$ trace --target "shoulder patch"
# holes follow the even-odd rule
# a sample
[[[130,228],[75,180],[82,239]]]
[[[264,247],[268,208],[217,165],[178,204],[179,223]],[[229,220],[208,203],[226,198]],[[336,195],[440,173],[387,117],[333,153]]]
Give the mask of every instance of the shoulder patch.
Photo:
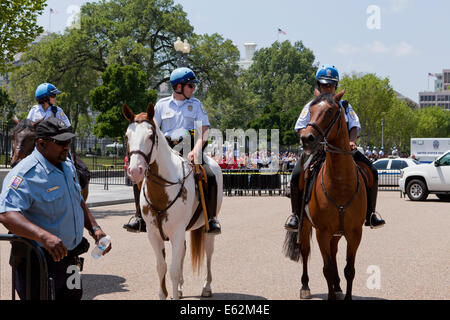
[[[11,187],[16,190],[17,190],[21,183],[22,183],[23,180],[24,179],[18,176],[14,176],[11,181],[10,186]]]
[[[305,108],[307,107],[303,108],[302,113],[301,111],[300,118],[302,119],[306,119],[307,116],[309,112],[309,108]]]
[[[352,109],[351,111],[350,109],[349,114],[351,117],[351,118],[355,120],[356,119],[356,115],[354,111]]]

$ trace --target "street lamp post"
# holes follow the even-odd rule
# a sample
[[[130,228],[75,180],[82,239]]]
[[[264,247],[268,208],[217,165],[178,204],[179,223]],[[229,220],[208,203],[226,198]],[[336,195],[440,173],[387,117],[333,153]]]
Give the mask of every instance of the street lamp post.
[[[190,45],[185,38],[184,42],[182,42],[180,38],[181,37],[177,37],[177,39],[174,43],[174,48],[176,52],[177,56],[177,66],[180,67],[186,67],[188,64],[188,55],[190,52]]]
[[[382,133],[381,131],[382,138],[381,136],[382,140],[382,150],[384,150],[384,134],[385,118],[385,112],[382,112],[382,116],[383,115],[381,124],[382,126]]]

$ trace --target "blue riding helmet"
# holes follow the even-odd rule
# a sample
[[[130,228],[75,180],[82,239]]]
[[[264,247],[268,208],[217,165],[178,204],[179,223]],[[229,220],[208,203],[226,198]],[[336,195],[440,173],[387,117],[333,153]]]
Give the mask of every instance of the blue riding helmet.
[[[329,64],[325,64],[320,67],[316,74],[316,79],[319,84],[332,84],[337,85],[339,81],[339,75],[338,71],[335,67],[335,66]]]
[[[172,86],[174,86],[180,83],[182,84],[187,83],[198,83],[200,82],[196,77],[194,72],[190,69],[185,67],[175,69],[171,74],[170,77],[170,82]]]
[[[43,83],[39,85],[36,90],[35,95],[36,100],[38,101],[41,99],[54,94],[59,94],[62,92],[59,90],[53,85],[49,83]]]

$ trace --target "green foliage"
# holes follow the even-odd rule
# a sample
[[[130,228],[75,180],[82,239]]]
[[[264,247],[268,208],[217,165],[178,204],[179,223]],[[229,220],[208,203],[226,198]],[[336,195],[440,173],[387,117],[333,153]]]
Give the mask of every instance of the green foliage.
[[[425,138],[430,137],[450,137],[450,112],[438,106],[434,107],[429,107],[417,110],[418,116],[418,120],[416,124],[415,137],[421,137]]]
[[[0,71],[5,71],[7,63],[12,62],[14,55],[25,50],[25,49],[37,36],[43,32],[43,28],[37,25],[36,21],[38,15],[42,14],[45,4],[45,0],[1,0],[0,5]]]
[[[16,106],[15,104],[10,98],[7,92],[7,91],[0,87],[0,113],[2,121],[7,121],[11,119],[13,115]]]
[[[122,106],[125,102],[136,114],[145,111],[148,103],[151,102],[155,103],[156,97],[156,91],[152,90],[147,90],[145,72],[141,70],[137,64],[134,63],[129,66],[122,66],[115,64],[108,66],[102,76],[103,83],[99,86],[91,91],[90,96],[92,107],[94,110],[99,112],[94,127],[94,134],[100,138],[107,136],[112,137],[122,138],[126,130],[128,123],[122,114]]]
[[[388,112],[393,104],[395,97],[394,91],[390,85],[388,78],[382,79],[378,78],[375,74],[353,74],[351,75],[346,75],[340,80],[338,91],[344,89],[347,91],[342,99],[348,100],[352,107],[355,111],[359,118],[361,125],[360,141],[363,146],[370,145],[379,145],[381,142],[381,121],[383,117],[383,112]]]
[[[275,41],[270,48],[264,48],[256,52],[254,56],[254,62],[247,72],[242,75],[248,87],[258,98],[256,111],[249,126],[256,129],[265,128],[280,128],[280,145],[291,145],[298,144],[298,138],[294,130],[295,123],[304,105],[311,99],[315,82],[315,73],[317,68],[314,64],[314,55],[312,51],[304,46],[300,40],[293,45],[288,41],[281,43]]]

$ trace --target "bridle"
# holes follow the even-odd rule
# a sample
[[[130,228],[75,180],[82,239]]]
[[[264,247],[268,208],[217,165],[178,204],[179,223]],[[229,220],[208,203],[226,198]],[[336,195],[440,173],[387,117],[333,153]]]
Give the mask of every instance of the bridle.
[[[340,153],[353,155],[355,154],[357,150],[350,151],[344,150],[335,146],[331,145],[327,140],[328,137],[331,131],[331,130],[339,119],[340,119],[342,112],[346,112],[343,108],[339,103],[339,110],[334,117],[327,127],[325,131],[324,132],[317,123],[313,122],[309,122],[306,127],[310,126],[312,127],[317,131],[318,131],[322,138],[321,139],[319,143],[320,144],[324,146],[325,148],[324,147],[325,152],[336,153]],[[341,122],[339,120],[339,126],[341,126]]]
[[[163,214],[166,211],[177,201],[180,196],[186,193],[186,188],[185,190],[184,184],[187,179],[193,171],[193,168],[186,176],[185,172],[185,168],[184,163],[182,167],[183,171],[183,178],[176,182],[171,182],[160,176],[154,173],[150,169],[150,163],[155,144],[158,144],[158,137],[156,133],[156,124],[152,121],[146,119],[141,120],[136,120],[130,123],[135,123],[139,124],[145,122],[149,123],[152,128],[153,132],[150,138],[152,143],[152,145],[149,153],[147,154],[139,150],[128,151],[127,155],[129,162],[131,155],[136,154],[140,155],[146,160],[146,165],[145,178],[149,180],[153,183],[159,186],[164,188],[176,185],[180,185],[179,191],[174,199],[169,203],[167,207],[163,209],[159,209],[155,207],[148,199],[146,194],[145,189],[143,191],[145,200],[152,210],[156,212],[159,215]],[[143,188],[147,185],[143,182]],[[161,235],[165,238],[162,233],[162,231],[160,228]]]

